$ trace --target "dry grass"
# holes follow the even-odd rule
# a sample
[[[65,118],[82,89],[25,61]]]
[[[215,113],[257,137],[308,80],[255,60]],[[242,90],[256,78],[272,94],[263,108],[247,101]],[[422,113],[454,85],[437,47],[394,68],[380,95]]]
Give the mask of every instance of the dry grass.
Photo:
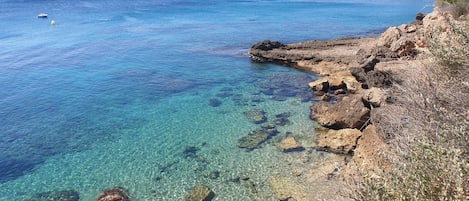
[[[393,92],[397,98],[396,104],[376,109],[372,115],[373,122],[385,139],[394,149],[394,154],[388,156],[395,168],[392,172],[385,174],[378,178],[364,176],[365,180],[358,200],[469,200],[469,194],[469,119],[469,89],[468,68],[450,71],[434,66],[430,63],[422,63],[414,66],[410,65],[406,72],[402,72],[401,76],[405,76],[402,83],[394,87]]]
[[[391,172],[386,172],[378,177],[369,175],[365,172],[361,175],[364,179],[356,196],[357,200],[469,200],[469,20],[456,20],[449,15],[443,15],[447,26],[434,26],[432,30],[427,30],[426,37],[431,55],[426,59],[410,62],[405,71],[400,72],[398,76],[403,82],[393,85],[392,93],[396,99],[394,104],[374,109],[371,114],[372,121],[381,136],[392,148],[392,153],[387,153],[388,160],[392,163],[394,168]],[[445,11],[451,12],[453,16],[467,15],[469,11],[469,0],[446,0],[445,4],[450,5]]]

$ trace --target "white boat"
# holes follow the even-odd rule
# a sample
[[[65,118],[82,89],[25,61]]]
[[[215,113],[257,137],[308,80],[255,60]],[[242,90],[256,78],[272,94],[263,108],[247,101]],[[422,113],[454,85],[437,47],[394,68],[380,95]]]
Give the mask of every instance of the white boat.
[[[48,16],[49,15],[45,13],[41,13],[36,16],[39,18],[47,18]]]

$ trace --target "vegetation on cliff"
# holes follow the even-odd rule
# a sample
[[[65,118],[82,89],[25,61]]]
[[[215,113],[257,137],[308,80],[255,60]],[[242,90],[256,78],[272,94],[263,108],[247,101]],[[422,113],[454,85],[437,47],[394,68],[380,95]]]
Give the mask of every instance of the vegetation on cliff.
[[[467,14],[469,13],[469,1],[464,0],[437,1],[435,11],[439,13],[442,21],[435,20],[436,24],[425,31],[430,56],[430,60],[421,61],[417,66],[409,66],[405,80],[393,87],[393,93],[398,97],[394,105],[381,112],[386,113],[386,117],[375,123],[378,127],[382,128],[383,135],[392,136],[386,140],[394,149],[394,155],[387,156],[394,166],[392,171],[376,177],[364,174],[365,182],[357,199],[362,200],[469,200],[469,194],[469,68],[469,30]]]

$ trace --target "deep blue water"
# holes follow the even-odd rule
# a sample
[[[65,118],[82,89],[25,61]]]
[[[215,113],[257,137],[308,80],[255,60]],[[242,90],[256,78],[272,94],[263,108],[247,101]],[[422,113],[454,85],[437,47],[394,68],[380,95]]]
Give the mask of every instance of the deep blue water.
[[[377,35],[389,26],[410,22],[421,9],[432,1],[401,0],[397,1],[300,1],[288,0],[266,1],[199,1],[195,0],[125,1],[116,0],[90,1],[37,0],[32,1],[0,0],[0,200],[21,200],[39,192],[55,190],[60,187],[79,189],[82,197],[90,198],[101,189],[86,191],[95,188],[106,188],[104,182],[96,182],[84,175],[107,175],[105,171],[93,171],[93,166],[98,167],[99,156],[113,155],[112,146],[141,147],[156,145],[148,153],[158,153],[158,160],[170,158],[183,147],[195,142],[208,143],[223,132],[227,144],[236,144],[236,140],[254,127],[251,122],[241,120],[243,111],[251,107],[258,107],[271,112],[290,110],[298,112],[298,121],[308,122],[307,108],[313,101],[284,97],[293,104],[276,101],[269,96],[261,96],[268,100],[262,103],[248,102],[252,95],[259,96],[259,88],[265,85],[265,79],[287,86],[290,79],[314,79],[314,75],[275,65],[251,63],[245,53],[254,42],[269,39],[290,43],[315,39],[328,39],[340,37]],[[58,181],[44,185],[44,180],[56,180],[60,173],[73,175],[75,183]],[[72,164],[82,157],[89,159],[90,169],[74,168]],[[223,103],[218,112],[207,103],[213,98],[219,98]],[[164,198],[177,200],[181,197],[170,197],[163,186],[155,190]],[[221,98],[215,94],[230,90],[239,98]],[[127,182],[115,183],[125,185],[137,178],[124,174],[117,174]],[[134,190],[135,196],[145,201],[147,191]],[[148,161],[146,149],[132,151],[143,153],[139,161]],[[179,180],[190,177],[180,167]],[[49,13],[48,19],[36,19],[38,13]],[[117,166],[108,166],[110,172],[118,172]],[[144,164],[137,164],[144,171],[150,171]],[[237,151],[234,145],[227,153]],[[57,21],[55,27],[50,24],[51,20]],[[179,186],[168,181],[168,185]],[[243,160],[249,161],[249,154]],[[135,139],[148,139],[141,142]]]

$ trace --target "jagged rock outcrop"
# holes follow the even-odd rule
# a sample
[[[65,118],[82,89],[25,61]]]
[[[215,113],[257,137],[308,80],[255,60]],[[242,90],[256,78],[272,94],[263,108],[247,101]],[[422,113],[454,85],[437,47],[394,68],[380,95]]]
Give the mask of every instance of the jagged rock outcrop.
[[[355,148],[357,144],[357,140],[362,136],[362,132],[357,129],[350,129],[332,130],[332,129],[325,132],[318,132],[318,140],[317,149],[327,151],[338,154],[348,154],[352,152]]]
[[[370,109],[365,106],[360,96],[358,95],[353,95],[342,98],[344,99],[337,103],[320,102],[311,106],[311,118],[317,122],[322,126],[333,129],[355,128],[359,129],[369,120]]]

